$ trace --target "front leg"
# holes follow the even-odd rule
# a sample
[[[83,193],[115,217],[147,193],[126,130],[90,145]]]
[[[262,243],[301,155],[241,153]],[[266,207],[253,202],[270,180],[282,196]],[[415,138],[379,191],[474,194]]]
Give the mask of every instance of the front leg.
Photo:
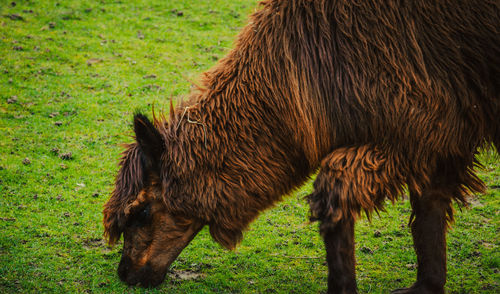
[[[460,203],[466,202],[468,194],[472,192],[483,193],[485,188],[483,182],[473,173],[474,157],[469,158],[454,158],[438,161],[428,186],[420,192],[410,188],[410,200],[412,208],[411,229],[418,264],[417,271],[417,280],[411,287],[394,291],[396,294],[421,293],[438,294],[445,293],[444,288],[446,281],[446,231],[453,221],[453,212],[452,201],[454,200]]]
[[[329,272],[328,277],[328,293],[357,293],[357,289],[355,271],[354,229],[354,219],[350,218],[338,222],[335,224],[322,224],[321,233],[323,237],[326,249]]]
[[[314,191],[308,198],[311,210],[311,219],[320,221],[320,232],[324,240],[327,253],[327,260],[329,269],[328,284],[328,293],[357,293],[355,274],[354,231],[354,223],[363,210],[369,215],[374,210],[381,209],[385,198],[394,200],[401,191],[403,177],[394,170],[395,162],[391,157],[370,146],[360,146],[362,147],[343,148],[337,149],[326,157],[322,162],[320,171],[314,184]]]
[[[395,294],[405,294],[420,293],[439,294],[444,293],[444,287],[446,280],[446,238],[447,222],[451,217],[452,211],[450,195],[445,194],[446,189],[439,189],[435,188],[426,190],[421,196],[416,193],[410,193],[412,207],[413,211],[411,227],[415,250],[417,255],[417,282],[409,288],[399,289],[391,292]]]

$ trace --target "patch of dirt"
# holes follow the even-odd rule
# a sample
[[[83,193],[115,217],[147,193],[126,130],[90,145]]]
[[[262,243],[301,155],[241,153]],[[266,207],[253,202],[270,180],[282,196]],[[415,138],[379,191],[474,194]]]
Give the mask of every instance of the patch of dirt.
[[[0,220],[2,221],[6,221],[13,222],[17,220],[15,218],[1,217],[0,216]]]
[[[101,238],[89,238],[84,240],[83,241],[83,245],[86,249],[90,249],[102,247],[105,247],[105,241]]]
[[[69,160],[73,159],[73,156],[71,152],[67,152],[67,153],[60,154],[59,157],[63,160]]]
[[[15,96],[10,97],[12,98],[7,99],[7,103],[10,104],[16,103],[18,101],[17,96],[13,95]]]
[[[15,21],[24,21],[24,18],[21,16],[17,14],[7,14],[9,15],[4,15],[4,17],[8,18]]]
[[[91,58],[87,60],[87,65],[90,66],[94,64],[96,64],[101,62],[104,60],[97,58]]]
[[[415,270],[417,268],[417,264],[411,263],[413,264],[406,264],[406,268],[410,270]]]
[[[180,271],[175,270],[171,270],[168,274],[168,275],[171,279],[178,280],[193,280],[201,278],[203,278],[205,275],[201,273],[190,271],[186,271],[178,270]]]
[[[496,245],[482,240],[481,242],[480,240],[481,245],[488,249],[496,248],[497,247]]]
[[[360,251],[366,254],[373,254],[373,250],[368,247],[364,246],[360,248]]]
[[[154,90],[163,90],[163,88],[157,85],[153,84],[151,84],[144,86],[143,89]]]
[[[483,205],[479,200],[480,199],[475,198],[473,198],[469,200],[469,204],[472,208],[479,207],[484,207],[484,203]]]
[[[181,17],[184,16],[184,12],[176,9],[172,9],[171,12],[171,13],[176,15],[177,16]]]

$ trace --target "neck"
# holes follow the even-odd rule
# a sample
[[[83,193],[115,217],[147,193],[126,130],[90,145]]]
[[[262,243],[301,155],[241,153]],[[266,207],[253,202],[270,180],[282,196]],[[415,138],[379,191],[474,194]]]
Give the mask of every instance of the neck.
[[[180,201],[169,201],[174,205],[178,202],[176,209],[183,208],[180,213],[199,218],[210,225],[212,234],[217,241],[229,248],[234,247],[241,237],[241,231],[262,211],[281,199],[281,196],[303,182],[311,172],[311,166],[303,151],[294,140],[291,131],[277,121],[277,116],[265,117],[266,110],[259,106],[251,93],[238,93],[229,89],[217,93],[207,90],[201,90],[192,96],[191,102],[177,108],[169,124],[167,131],[169,173],[164,177],[169,180],[165,191],[171,191],[170,197]],[[239,103],[235,104],[234,100],[235,96],[240,98]],[[185,207],[185,203],[190,203],[191,208]]]
[[[280,19],[273,23],[269,19],[281,16],[267,8],[252,17],[250,23],[241,33],[234,49],[213,68],[203,75],[201,88],[194,92],[188,102],[178,106],[165,131],[169,166],[165,181],[171,209],[185,215],[200,218],[210,225],[212,234],[216,240],[227,247],[233,247],[241,236],[241,231],[263,210],[269,207],[296,186],[300,185],[317,166],[324,153],[328,152],[330,124],[325,110],[325,103],[320,101],[321,91],[316,84],[318,79],[299,75],[300,68],[290,61],[291,52],[276,44],[278,40],[270,39],[262,28],[280,24]],[[299,85],[312,85],[301,89]]]

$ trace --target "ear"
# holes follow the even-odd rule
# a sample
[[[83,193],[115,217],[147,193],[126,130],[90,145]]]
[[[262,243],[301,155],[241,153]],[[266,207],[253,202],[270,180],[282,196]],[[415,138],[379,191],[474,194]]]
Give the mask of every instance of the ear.
[[[163,138],[158,130],[148,118],[144,115],[140,113],[134,114],[134,128],[136,140],[140,148],[151,166],[156,167],[160,160],[162,154],[165,148],[164,142]]]

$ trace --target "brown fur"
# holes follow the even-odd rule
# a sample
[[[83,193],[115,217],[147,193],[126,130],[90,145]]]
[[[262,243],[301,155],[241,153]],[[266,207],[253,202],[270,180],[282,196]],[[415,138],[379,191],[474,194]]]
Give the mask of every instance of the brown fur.
[[[434,244],[441,248],[436,266],[419,261],[419,274],[415,287],[400,292],[442,292],[446,267],[444,233],[453,215],[451,199],[464,203],[469,192],[484,192],[484,185],[474,173],[475,153],[490,142],[500,149],[500,31],[498,19],[500,11],[497,1],[296,1],[264,1],[239,35],[233,50],[202,77],[201,86],[191,94],[189,101],[171,110],[170,120],[154,118],[154,126],[142,116],[135,116],[137,143],[129,145],[123,157],[114,192],[104,211],[104,225],[111,244],[127,229],[124,211],[142,190],[154,185],[157,192],[149,192],[152,199],[162,199],[165,213],[199,224],[207,224],[214,239],[227,248],[233,248],[242,239],[242,232],[258,214],[305,181],[310,174],[320,168],[313,194],[308,197],[313,218],[320,221],[330,267],[329,292],[355,292],[354,269],[354,254],[347,254],[349,261],[332,258],[339,249],[353,252],[353,222],[363,210],[369,215],[373,210],[382,209],[385,198],[395,201],[406,186],[412,194],[412,227],[416,250],[420,257],[430,254],[424,243]],[[435,229],[442,240],[436,243],[423,232]],[[438,278],[434,281],[424,272],[431,272],[440,267]],[[343,271],[338,264],[353,264]],[[421,210],[425,205],[432,205],[432,210]]]

